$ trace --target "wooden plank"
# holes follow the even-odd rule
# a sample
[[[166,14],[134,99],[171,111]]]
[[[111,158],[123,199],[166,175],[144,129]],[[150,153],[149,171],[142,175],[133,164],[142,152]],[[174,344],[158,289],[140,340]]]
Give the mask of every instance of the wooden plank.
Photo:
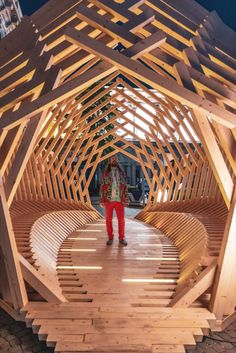
[[[11,167],[11,171],[6,181],[6,192],[7,202],[10,207],[15,193],[24,170],[29,157],[32,151],[37,134],[46,116],[47,112],[45,112],[30,122],[27,127],[25,131],[23,139],[20,146],[18,150],[12,166]]]
[[[227,167],[223,156],[216,141],[216,139],[211,127],[209,120],[203,114],[198,111],[194,111],[193,113],[197,126],[198,126],[198,130],[201,136],[201,140],[203,144],[209,160],[212,169],[226,204],[229,208],[233,192],[233,182],[230,174]]]
[[[4,142],[1,148],[0,149],[0,170],[2,175],[3,175],[6,169],[16,147],[19,142],[19,140],[22,135],[23,131],[25,128],[25,124],[21,124],[21,125],[16,127],[8,132]]]
[[[66,82],[52,91],[37,99],[30,103],[25,106],[20,107],[16,112],[12,113],[8,113],[6,117],[4,113],[0,121],[0,129],[6,128],[9,129],[20,124],[22,122],[36,115],[40,112],[51,107],[65,99],[73,96],[87,87],[112,73],[118,69],[109,64],[104,63],[100,63],[92,69],[76,78],[68,82]]]
[[[16,321],[20,321],[24,322],[24,320],[23,315],[22,315],[18,313],[18,310],[14,310],[7,302],[1,299],[0,300],[0,308],[2,309]]]
[[[64,296],[62,294],[59,285],[57,286],[51,281],[47,279],[47,277],[42,275],[40,272],[36,271],[34,267],[30,265],[26,259],[21,255],[19,255],[19,258],[21,266],[22,273],[25,281],[31,285],[43,298],[50,302],[65,302],[66,300]]]
[[[216,264],[214,261],[210,266],[206,267],[193,283],[190,284],[178,292],[173,298],[169,304],[170,307],[188,307],[203,294],[205,293],[207,289],[209,289],[213,282],[216,270]]]
[[[218,268],[214,282],[213,290],[210,303],[210,310],[215,314],[217,319],[220,320],[222,319],[224,315],[231,315],[234,311],[236,300],[235,302],[236,276],[236,265],[235,261],[236,241],[235,235],[236,229],[236,188],[235,188],[226,223],[224,234],[223,242],[221,248],[220,255],[218,259]]]
[[[28,300],[24,282],[20,267],[17,248],[14,236],[8,205],[7,204],[2,177],[0,174],[0,212],[1,226],[2,228],[0,242],[4,256],[4,260],[8,277],[9,285],[10,285],[11,297],[12,302],[15,309],[18,309],[22,307],[26,304]]]

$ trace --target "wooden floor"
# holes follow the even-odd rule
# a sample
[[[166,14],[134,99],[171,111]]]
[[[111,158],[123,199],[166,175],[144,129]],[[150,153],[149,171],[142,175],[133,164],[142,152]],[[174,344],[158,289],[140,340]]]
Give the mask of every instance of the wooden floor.
[[[128,243],[128,247],[123,247],[118,244],[117,225],[114,219],[115,233],[114,244],[110,247],[106,246],[105,220],[101,219],[71,233],[63,243],[58,254],[57,267],[57,273],[63,293],[67,299],[69,303],[57,304],[31,302],[23,310],[26,315],[27,325],[32,327],[42,340],[46,340],[48,345],[55,346],[55,352],[117,352],[180,353],[185,352],[184,345],[191,346],[196,344],[208,330],[210,321],[215,317],[206,309],[201,307],[196,303],[193,307],[185,309],[176,309],[167,307],[175,289],[179,273],[178,251],[160,231],[136,220],[126,219],[126,236]]]

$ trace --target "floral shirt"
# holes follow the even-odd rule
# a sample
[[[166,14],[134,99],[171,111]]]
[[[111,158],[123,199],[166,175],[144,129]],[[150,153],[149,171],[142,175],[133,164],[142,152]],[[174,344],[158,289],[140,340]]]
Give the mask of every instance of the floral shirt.
[[[117,201],[123,202],[122,203],[122,204],[127,205],[129,202],[128,192],[125,178],[125,174],[117,168],[115,169],[117,169],[116,173],[118,173],[119,177],[115,176],[115,184],[114,181],[114,174],[112,177],[112,170],[108,171],[106,170],[103,174],[103,175],[100,188],[100,204],[105,204],[106,202]],[[119,200],[118,199],[118,192],[119,194]],[[113,189],[113,194],[112,192]]]

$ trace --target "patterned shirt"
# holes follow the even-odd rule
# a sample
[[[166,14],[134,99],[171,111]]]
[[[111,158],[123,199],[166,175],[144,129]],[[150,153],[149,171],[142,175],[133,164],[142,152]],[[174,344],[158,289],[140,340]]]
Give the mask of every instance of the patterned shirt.
[[[119,173],[118,168],[114,167],[116,168],[111,168],[112,177],[111,194],[111,201],[120,201],[120,177]]]

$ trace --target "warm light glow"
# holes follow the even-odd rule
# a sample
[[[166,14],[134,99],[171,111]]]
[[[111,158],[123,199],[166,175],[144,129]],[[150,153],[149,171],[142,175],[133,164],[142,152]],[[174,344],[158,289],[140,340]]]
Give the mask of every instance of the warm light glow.
[[[87,270],[85,269],[91,270],[89,269],[94,270],[99,270],[103,268],[100,266],[57,266],[57,269],[83,269]]]
[[[94,238],[90,237],[92,238],[88,238],[74,237],[69,237],[71,238],[67,238],[67,240],[97,240],[97,238]]]
[[[130,278],[132,279],[127,278],[129,279],[122,279],[123,282],[131,282],[136,283],[134,282],[141,283],[174,283],[177,281],[173,279],[151,279],[153,278],[147,279],[143,279],[139,278],[135,279]]]
[[[77,229],[76,232],[102,232],[102,230],[92,229]]]
[[[87,224],[87,226],[93,226],[91,227],[96,226],[104,226],[105,225],[105,221],[103,224],[102,222],[100,223]]]
[[[87,227],[102,226],[106,225],[105,224],[105,222],[101,223],[103,222],[99,223],[97,223],[87,224]]]
[[[141,227],[134,227],[136,226],[132,227],[132,230],[139,230],[141,232],[148,232],[150,230],[158,230],[158,229],[154,227],[150,227],[143,229],[139,228]],[[127,221],[126,224],[128,223]]]
[[[159,244],[147,244],[143,243],[145,244],[139,244],[139,246],[144,246],[159,247],[175,247],[173,245]]]
[[[140,260],[155,261],[175,261],[179,259],[177,258],[162,258],[154,257],[150,258],[144,257],[138,257],[135,259]]]
[[[163,237],[166,235],[160,234],[138,234],[138,236],[139,236],[142,237],[140,236],[145,237]]]
[[[71,248],[73,249],[67,249],[63,248],[61,249],[60,250],[60,251],[69,252],[94,252],[97,250],[95,249],[75,249]]]

